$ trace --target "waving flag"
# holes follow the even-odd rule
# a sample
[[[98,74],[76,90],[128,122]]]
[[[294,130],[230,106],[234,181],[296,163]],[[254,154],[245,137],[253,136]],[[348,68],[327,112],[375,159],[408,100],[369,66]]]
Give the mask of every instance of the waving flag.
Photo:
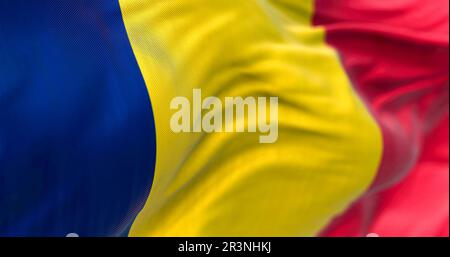
[[[64,236],[70,233],[87,236],[363,236],[373,232],[383,236],[448,236],[448,47],[448,0],[341,0],[245,0],[241,1],[215,0],[23,1],[0,1],[0,236]],[[194,100],[193,90],[201,89],[203,97],[278,97],[278,139],[271,144],[261,144],[256,133],[208,132],[175,133],[170,127],[172,99],[179,97]],[[191,116],[194,124],[200,117]]]

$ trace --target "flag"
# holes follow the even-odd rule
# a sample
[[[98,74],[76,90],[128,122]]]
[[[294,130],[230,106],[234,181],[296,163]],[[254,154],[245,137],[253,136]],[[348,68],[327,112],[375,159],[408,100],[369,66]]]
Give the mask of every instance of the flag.
[[[38,1],[17,1],[0,2],[0,236],[63,236],[72,233],[82,236],[364,236],[373,233],[383,236],[448,236],[448,0],[397,0],[385,1],[353,0],[288,0],[204,1],[200,0]],[[171,128],[172,101],[180,97],[194,102],[196,89],[205,99],[246,98],[277,98],[277,136],[273,143],[260,143],[258,133],[175,131]],[[189,116],[194,124],[198,123],[203,113],[193,113]]]

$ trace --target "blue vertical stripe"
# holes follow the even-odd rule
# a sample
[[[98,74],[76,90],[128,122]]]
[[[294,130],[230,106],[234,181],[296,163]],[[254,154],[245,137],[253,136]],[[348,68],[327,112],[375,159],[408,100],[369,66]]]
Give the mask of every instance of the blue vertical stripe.
[[[152,184],[156,150],[154,122],[148,93],[128,40],[117,1],[101,0],[53,1],[5,0],[0,2],[0,236],[63,236],[72,232],[85,236],[102,236],[123,235],[145,202]]]

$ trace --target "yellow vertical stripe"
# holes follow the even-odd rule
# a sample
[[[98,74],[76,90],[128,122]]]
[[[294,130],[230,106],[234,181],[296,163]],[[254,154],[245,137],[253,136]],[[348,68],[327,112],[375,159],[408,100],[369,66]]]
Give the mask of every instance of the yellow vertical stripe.
[[[382,143],[380,130],[353,90],[334,50],[324,44],[324,31],[311,26],[313,2],[309,0],[244,0],[240,1],[220,0],[203,1],[199,0],[120,0],[125,25],[136,57],[146,82],[153,106],[157,135],[157,157],[153,187],[145,206],[133,225],[129,235],[146,236],[313,236],[367,188],[373,178],[380,160]],[[192,88],[201,88],[203,96],[279,96],[279,138],[275,144],[260,144],[256,133],[173,133],[170,128],[170,101],[177,96],[192,98]]]

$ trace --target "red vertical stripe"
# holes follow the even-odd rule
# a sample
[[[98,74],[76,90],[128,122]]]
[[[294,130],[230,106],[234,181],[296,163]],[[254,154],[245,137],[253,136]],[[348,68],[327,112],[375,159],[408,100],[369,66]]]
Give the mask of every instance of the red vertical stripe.
[[[363,235],[377,229],[386,235],[415,236],[448,235],[448,153],[439,149],[448,148],[448,125],[441,123],[448,116],[449,20],[449,0],[397,0],[383,1],[361,0],[316,0],[315,25],[325,26],[327,33],[327,42],[339,51],[343,64],[359,93],[364,99],[382,128],[384,140],[384,150],[382,163],[372,189],[342,217],[336,219],[324,235]],[[411,225],[405,229],[405,221]],[[422,205],[425,200],[430,205]],[[432,219],[439,222],[431,224]]]

